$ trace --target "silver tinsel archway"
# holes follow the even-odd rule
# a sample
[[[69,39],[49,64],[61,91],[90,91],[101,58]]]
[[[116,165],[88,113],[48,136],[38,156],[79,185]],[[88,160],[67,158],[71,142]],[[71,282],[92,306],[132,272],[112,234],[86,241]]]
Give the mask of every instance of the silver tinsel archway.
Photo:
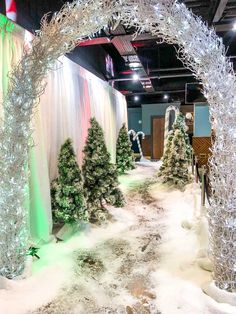
[[[236,166],[236,83],[233,69],[230,62],[226,57],[225,47],[213,30],[208,28],[199,17],[194,16],[184,5],[174,0],[80,0],[64,6],[62,10],[53,16],[52,20],[48,23],[45,17],[42,23],[42,27],[33,41],[32,51],[25,53],[21,61],[12,72],[8,95],[4,103],[5,113],[5,118],[0,131],[0,170],[1,174],[0,203],[0,271],[1,275],[11,278],[20,274],[24,268],[25,256],[28,244],[27,214],[24,206],[25,188],[28,174],[26,170],[30,137],[32,132],[30,125],[32,110],[44,90],[43,79],[55,60],[60,56],[73,49],[78,41],[89,36],[109,24],[115,26],[119,21],[128,26],[135,26],[138,33],[149,31],[155,36],[163,38],[166,42],[179,45],[178,56],[186,67],[190,69],[203,84],[204,88],[204,93],[209,103],[212,120],[216,135],[211,163],[211,174],[213,194],[212,206],[209,212],[210,242],[210,254],[214,267],[214,278],[217,286],[232,292],[236,291],[236,248],[235,244],[236,236],[236,181],[234,177]]]

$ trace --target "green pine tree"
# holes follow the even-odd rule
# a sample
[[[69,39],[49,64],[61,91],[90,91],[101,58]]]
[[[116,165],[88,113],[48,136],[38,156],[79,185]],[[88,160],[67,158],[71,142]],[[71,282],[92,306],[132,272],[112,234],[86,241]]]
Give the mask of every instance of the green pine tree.
[[[169,183],[180,187],[184,186],[190,182],[190,177],[188,169],[189,167],[188,155],[187,155],[185,139],[182,132],[177,129],[174,133],[171,143],[169,155],[167,159],[165,168],[161,170],[159,174],[161,177],[164,183]]]
[[[186,152],[189,163],[191,163],[192,157],[192,148],[190,144],[189,136],[187,133],[187,126],[185,120],[185,116],[181,113],[180,112],[177,116],[175,121],[173,125],[173,131],[177,130],[177,129],[181,131],[185,140],[186,148]]]
[[[119,132],[116,148],[116,162],[119,175],[120,174],[122,174],[129,170],[131,170],[135,168],[133,151],[132,151],[131,147],[132,145],[129,139],[128,133],[125,125],[124,123]]]
[[[90,120],[91,126],[88,131],[88,135],[84,151],[84,159],[82,169],[84,180],[84,188],[86,192],[87,199],[90,209],[91,220],[105,219],[106,215],[106,210],[103,204],[105,203],[120,207],[124,205],[124,201],[123,196],[118,187],[118,175],[116,167],[110,160],[110,155],[107,150],[102,129],[94,117]],[[100,217],[104,214],[104,217]]]
[[[83,188],[83,184],[81,172],[79,167],[77,163],[71,139],[67,139],[61,148],[58,160],[58,169],[59,175],[57,179],[52,182],[51,189],[52,207],[53,213],[55,220],[66,223],[71,223],[88,220],[88,214],[86,208],[86,202],[84,197]]]
[[[164,171],[164,170],[168,165],[168,160],[171,150],[172,143],[174,132],[173,134],[173,130],[171,130],[170,132],[169,130],[166,146],[164,152],[164,154],[162,158],[162,163],[160,167],[158,175],[161,176],[162,171]]]
[[[190,177],[188,169],[191,159],[192,154],[192,150],[186,130],[185,118],[181,112],[177,117],[173,125],[173,130],[169,132],[167,142],[162,160],[162,164],[159,170],[158,176],[160,176],[165,184],[167,181],[168,183],[180,186],[184,186],[190,181]]]

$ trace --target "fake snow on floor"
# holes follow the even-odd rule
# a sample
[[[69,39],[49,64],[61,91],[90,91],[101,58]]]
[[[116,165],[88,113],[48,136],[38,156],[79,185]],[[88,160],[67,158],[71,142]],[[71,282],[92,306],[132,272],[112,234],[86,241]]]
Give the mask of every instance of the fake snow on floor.
[[[122,209],[109,208],[115,220],[104,226],[90,226],[72,237],[67,241],[45,245],[39,250],[40,260],[33,262],[33,274],[30,278],[20,281],[9,281],[8,288],[0,290],[0,314],[87,314],[100,313],[149,314],[202,313],[207,314],[236,313],[235,308],[214,301],[202,292],[201,285],[211,279],[211,274],[198,266],[197,259],[200,248],[203,253],[206,246],[206,236],[200,220],[200,190],[195,184],[190,184],[184,192],[179,191],[165,187],[159,183],[151,184],[149,179],[153,178],[158,168],[158,163],[140,163],[135,170],[120,178],[121,187],[126,196],[126,206]],[[194,224],[191,229],[182,228],[183,225],[188,226],[189,222]]]

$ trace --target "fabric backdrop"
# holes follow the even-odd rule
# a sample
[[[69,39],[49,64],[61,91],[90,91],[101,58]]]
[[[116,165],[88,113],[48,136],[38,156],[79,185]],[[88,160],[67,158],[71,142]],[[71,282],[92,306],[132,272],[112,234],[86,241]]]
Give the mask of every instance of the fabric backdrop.
[[[127,123],[127,113],[125,97],[103,81],[65,57],[61,57],[55,65],[55,69],[50,73],[46,79],[47,85],[44,95],[43,94],[39,105],[34,111],[34,115],[32,121],[32,125],[34,129],[33,140],[35,145],[30,152],[29,165],[30,169],[29,190],[29,198],[26,202],[29,209],[29,214],[31,235],[33,243],[37,244],[49,241],[52,228],[51,206],[50,193],[50,181],[57,177],[57,159],[60,147],[68,137],[72,138],[79,163],[81,165],[83,156],[82,155],[83,146],[86,140],[89,123],[89,119],[94,116],[98,120],[104,131],[106,143],[114,163],[115,159],[115,152],[116,140],[119,129],[123,123]],[[30,45],[31,34],[8,20],[4,16],[0,15],[0,30],[1,34],[0,43],[0,104],[7,92],[8,79],[7,74],[11,69],[13,64],[17,63],[21,56],[24,48],[27,49]],[[3,117],[3,109],[0,105],[0,116]]]

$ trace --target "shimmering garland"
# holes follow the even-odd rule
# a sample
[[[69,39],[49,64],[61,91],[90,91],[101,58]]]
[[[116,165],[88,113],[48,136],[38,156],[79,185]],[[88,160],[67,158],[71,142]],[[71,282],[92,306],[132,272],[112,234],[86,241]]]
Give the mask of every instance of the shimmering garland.
[[[120,21],[127,26],[135,26],[138,33],[148,31],[158,38],[162,38],[165,42],[178,45],[178,56],[185,66],[190,69],[203,84],[204,88],[204,93],[210,105],[210,111],[214,128],[216,132],[216,140],[213,147],[213,156],[211,162],[211,174],[213,194],[212,206],[209,212],[210,238],[210,253],[214,267],[214,278],[217,286],[230,291],[236,291],[236,265],[235,261],[236,249],[234,244],[236,237],[236,181],[234,177],[236,172],[236,86],[235,77],[232,65],[226,55],[225,47],[213,29],[209,29],[200,18],[193,15],[185,6],[174,0],[92,0],[84,1],[80,0],[65,5],[63,9],[53,16],[52,20],[48,23],[45,17],[42,22],[42,27],[33,41],[33,47],[29,53],[25,53],[21,61],[15,68],[11,74],[11,81],[8,95],[4,102],[5,112],[5,120],[1,128],[0,139],[0,164],[1,178],[0,201],[1,205],[0,220],[0,272],[3,276],[14,277],[23,271],[28,242],[27,214],[24,206],[25,190],[28,175],[26,170],[30,137],[32,132],[30,125],[32,110],[44,90],[43,79],[55,60],[60,56],[74,48],[78,41],[91,35],[107,25],[117,25]]]

